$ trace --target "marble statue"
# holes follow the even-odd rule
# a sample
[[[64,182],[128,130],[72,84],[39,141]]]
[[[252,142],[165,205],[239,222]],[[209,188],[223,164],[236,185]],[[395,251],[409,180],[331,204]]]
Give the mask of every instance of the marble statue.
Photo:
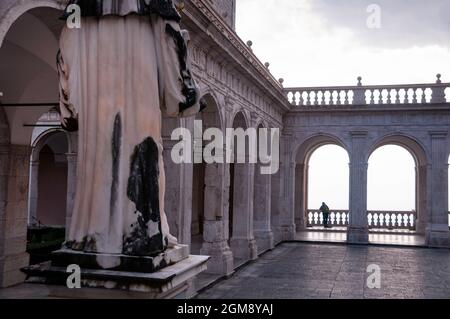
[[[192,116],[199,111],[199,92],[191,74],[187,46],[187,32],[179,29],[180,16],[171,0],[71,0],[68,4],[78,4],[81,9],[82,24],[80,29],[63,29],[58,56],[58,67],[60,78],[60,103],[62,126],[68,130],[78,130],[78,166],[76,196],[71,226],[66,247],[75,251],[98,254],[118,254],[132,256],[156,256],[169,247],[176,245],[177,241],[170,233],[164,207],[165,177],[162,153],[163,149],[161,136],[162,112],[172,117]],[[110,268],[116,266],[103,262],[102,268]]]

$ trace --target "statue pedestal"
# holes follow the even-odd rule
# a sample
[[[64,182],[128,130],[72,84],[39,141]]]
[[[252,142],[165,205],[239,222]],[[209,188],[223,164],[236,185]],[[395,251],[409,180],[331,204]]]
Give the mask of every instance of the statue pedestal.
[[[27,282],[49,285],[50,297],[61,298],[106,299],[151,299],[188,298],[193,297],[195,290],[193,286],[193,279],[200,273],[206,270],[206,264],[210,257],[205,256],[188,256],[186,246],[177,246],[154,258],[146,257],[138,257],[105,255],[101,258],[121,258],[126,262],[112,270],[99,269],[94,263],[91,267],[85,267],[94,259],[100,256],[96,254],[87,254],[66,250],[58,251],[54,253],[50,262],[24,268],[23,271],[28,275]],[[72,273],[67,273],[67,265],[76,264],[80,261],[81,273],[81,289],[68,289],[67,280]]]

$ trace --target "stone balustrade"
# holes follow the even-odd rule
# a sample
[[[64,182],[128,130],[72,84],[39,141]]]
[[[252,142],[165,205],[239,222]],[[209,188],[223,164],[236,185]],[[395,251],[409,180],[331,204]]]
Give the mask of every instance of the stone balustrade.
[[[380,229],[399,230],[397,229],[406,230],[416,230],[416,225],[417,213],[413,211],[369,211],[368,214],[368,223],[370,229]]]
[[[368,211],[367,216],[369,229],[407,230],[416,230],[417,213],[413,211]],[[329,225],[336,227],[347,227],[349,224],[349,210],[332,210],[330,210]],[[323,226],[323,214],[318,210],[307,210],[307,227],[312,227]],[[450,219],[450,212],[449,217]]]
[[[415,105],[450,103],[450,83],[442,83],[440,74],[438,74],[436,83],[428,84],[392,85],[381,85],[363,86],[361,82],[362,78],[358,77],[358,84],[354,86],[307,87],[285,88],[284,91],[291,105],[304,107],[313,106],[368,105],[397,105],[402,104],[406,105],[410,104]]]
[[[334,209],[330,211],[329,220],[329,225],[337,227],[347,227],[349,224],[349,210],[334,210]],[[318,210],[307,210],[307,227],[323,226],[323,214]]]

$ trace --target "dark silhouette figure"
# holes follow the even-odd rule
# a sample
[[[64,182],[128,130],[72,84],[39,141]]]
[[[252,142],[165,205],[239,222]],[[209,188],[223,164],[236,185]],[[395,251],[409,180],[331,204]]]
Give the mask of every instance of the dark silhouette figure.
[[[324,227],[327,228],[329,227],[328,223],[330,210],[329,209],[329,208],[324,201],[320,209],[321,213],[322,211],[323,217]]]

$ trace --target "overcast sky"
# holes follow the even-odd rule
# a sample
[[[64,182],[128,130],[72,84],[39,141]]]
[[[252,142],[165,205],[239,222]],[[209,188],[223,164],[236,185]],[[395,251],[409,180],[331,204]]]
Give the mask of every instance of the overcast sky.
[[[263,61],[271,63],[270,69],[277,78],[285,78],[285,86],[355,85],[357,76],[362,75],[364,84],[393,84],[434,82],[436,73],[441,73],[444,80],[450,81],[450,0],[262,0],[237,0],[237,32],[244,41],[252,40],[254,53]],[[366,11],[371,4],[379,4],[381,28],[368,28],[367,21],[371,14]]]
[[[430,83],[436,81],[435,74],[441,73],[445,82],[450,82],[450,0],[237,0],[237,32],[244,41],[253,40],[253,50],[263,63],[268,61],[275,78],[285,78],[285,87],[302,86],[354,85],[358,76],[363,76],[363,84],[385,84]],[[375,153],[369,161],[368,209],[382,209],[411,210],[415,208],[414,175],[414,162],[410,154],[397,147],[388,146]],[[334,146],[327,146],[316,151],[310,163],[310,194],[309,207],[317,209],[322,201],[328,201],[331,208],[348,209],[348,157],[346,152]],[[380,28],[369,28],[367,22],[375,11],[366,12],[371,4],[376,4],[380,10]]]

